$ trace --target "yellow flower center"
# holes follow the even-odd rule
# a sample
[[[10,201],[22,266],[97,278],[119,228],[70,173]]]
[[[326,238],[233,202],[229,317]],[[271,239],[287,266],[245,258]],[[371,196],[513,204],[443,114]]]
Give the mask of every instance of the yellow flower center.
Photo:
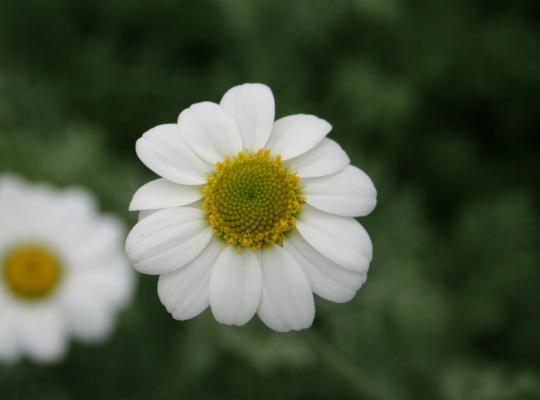
[[[8,253],[4,260],[3,272],[3,276],[9,290],[17,296],[26,300],[39,300],[51,294],[57,286],[62,276],[62,267],[58,258],[49,250],[41,245],[27,244],[15,248]]]
[[[281,244],[285,233],[295,226],[295,217],[299,212],[304,201],[300,188],[300,180],[297,174],[289,172],[279,156],[272,157],[269,150],[263,149],[255,153],[240,152],[236,158],[227,158],[222,162],[216,163],[216,173],[208,178],[207,184],[203,190],[204,197],[203,208],[208,212],[208,220],[212,227],[214,234],[220,237],[228,244],[239,247],[248,247],[255,250],[272,243]]]

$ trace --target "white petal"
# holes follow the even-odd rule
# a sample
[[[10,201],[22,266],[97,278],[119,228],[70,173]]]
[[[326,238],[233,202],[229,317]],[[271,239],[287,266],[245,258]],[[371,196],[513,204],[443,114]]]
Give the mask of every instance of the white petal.
[[[116,314],[119,309],[127,304],[131,297],[133,290],[133,271],[127,264],[125,257],[117,256],[118,258],[95,263],[87,259],[85,266],[74,270],[66,277],[59,297],[66,317],[66,323],[72,334],[82,340],[96,342],[101,341],[108,337],[113,328]]]
[[[362,226],[353,218],[332,215],[318,210],[305,204],[297,221],[297,229],[307,242],[325,256],[343,267],[363,273],[367,272],[368,267],[372,257],[372,244],[368,234]]]
[[[36,192],[28,195],[36,201],[40,201],[33,207],[39,207],[40,213],[38,213],[34,210],[29,210],[26,216],[32,219],[31,229],[34,234],[40,234],[55,240],[61,240],[65,243],[73,244],[85,239],[93,223],[97,217],[97,204],[95,198],[86,190],[79,188],[72,188],[65,190],[51,192],[48,199],[40,199]]]
[[[56,361],[60,359],[64,356],[67,345],[67,334],[60,311],[51,305],[45,306],[27,307],[23,310],[19,310],[19,333],[21,348],[32,360],[39,362],[47,362]]]
[[[285,250],[293,256],[302,268],[309,282],[314,293],[325,299],[335,302],[346,302],[352,299],[358,290],[366,280],[367,274],[343,268],[321,254],[305,241],[299,233],[293,233],[287,237],[284,243]]]
[[[72,334],[79,339],[88,342],[98,342],[103,340],[111,333],[114,323],[113,315],[116,310],[108,298],[110,294],[105,289],[88,282],[84,279],[79,279],[75,282],[70,282],[70,287],[64,295],[64,307],[67,317],[67,324]]]
[[[134,273],[126,258],[123,255],[119,254],[113,258],[105,258],[95,257],[91,259],[79,261],[80,265],[70,269],[69,273],[64,279],[60,294],[63,302],[68,303],[78,303],[81,299],[89,302],[94,302],[97,297],[98,301],[109,309],[114,309],[124,305],[130,296],[133,289],[134,281]]]
[[[181,185],[162,178],[151,181],[140,187],[134,195],[129,208],[130,211],[135,211],[157,209],[168,208],[186,205],[198,200],[202,197],[202,192],[200,187],[189,185]]]
[[[54,218],[55,222],[63,222],[66,220],[72,221],[75,219],[85,220],[87,218],[92,218],[98,209],[95,197],[85,189],[77,187],[73,187],[64,190],[55,192],[50,199],[51,205],[54,210]]]
[[[313,115],[298,114],[282,118],[275,121],[273,127],[272,132],[266,147],[268,147],[273,155],[280,155],[284,161],[301,155],[314,148],[331,131],[332,127],[328,122]]]
[[[88,261],[96,261],[97,256],[102,260],[111,257],[115,257],[120,253],[125,237],[125,226],[121,220],[112,216],[104,216],[100,217],[96,214],[93,219],[82,223],[73,223],[73,221],[65,221],[58,226],[56,235],[52,230],[49,235],[49,239],[54,239],[59,249],[66,253],[65,256],[70,265],[81,265]]]
[[[19,359],[19,353],[17,325],[18,322],[16,309],[13,307],[5,306],[0,309],[0,362],[13,363]]]
[[[160,210],[141,210],[138,214],[138,221],[140,221],[145,218],[155,213]]]
[[[207,308],[209,304],[209,293],[210,275],[216,259],[222,250],[222,246],[218,239],[213,238],[204,250],[196,258],[183,268],[160,276],[158,282],[158,294],[162,303],[175,319],[180,320],[186,320],[195,317]]]
[[[375,208],[377,192],[370,178],[362,171],[354,166],[349,166],[334,175],[316,178],[306,179],[302,180],[307,203],[323,211],[342,216],[355,217],[368,215]]]
[[[126,243],[126,251],[135,269],[142,273],[153,274],[160,274],[178,269],[184,266],[196,257],[206,246],[212,237],[212,233],[205,218],[205,213],[199,209],[187,207],[179,207],[161,210],[139,221],[129,234]]]
[[[4,200],[12,196],[19,196],[19,194],[23,189],[24,191],[25,183],[21,178],[16,175],[11,173],[3,172],[0,176],[0,200]]]
[[[221,100],[220,104],[227,112],[233,116],[238,126],[243,139],[244,148],[251,151],[255,151],[264,147],[269,138],[274,120],[275,109],[274,98],[270,88],[262,84],[245,84],[236,86],[227,91]]]
[[[304,329],[312,325],[315,313],[314,301],[310,286],[303,271],[295,259],[280,246],[273,245],[270,249],[264,249],[261,253],[261,260],[263,276],[263,289],[261,303],[258,311],[258,315],[264,323],[272,329],[281,332]]]
[[[244,325],[253,317],[260,303],[261,295],[261,270],[256,253],[250,250],[244,250],[240,253],[234,246],[226,246],[217,259],[210,280],[210,304],[213,314],[217,321],[229,325]]]
[[[292,171],[297,172],[301,178],[309,178],[330,175],[338,172],[350,164],[350,159],[340,146],[334,141],[328,138],[324,138],[316,147],[302,155],[291,159],[287,163]]]
[[[24,205],[27,201],[31,202],[35,200],[41,201],[45,198],[50,197],[50,188],[45,187],[42,185],[32,185],[15,175],[8,173],[3,173],[0,177],[0,208],[4,209],[5,207],[13,205]]]
[[[178,120],[178,125],[188,144],[201,158],[213,164],[224,159],[227,156],[236,156],[242,149],[242,139],[237,125],[232,116],[223,109],[220,105],[209,102],[201,102],[191,106],[180,114]]]
[[[157,174],[172,181],[182,184],[189,185],[200,185],[206,183],[207,175],[210,171],[210,166],[197,156],[186,143],[179,130],[178,125],[174,124],[165,124],[153,128],[146,132],[136,143],[136,151],[138,156],[145,165]]]

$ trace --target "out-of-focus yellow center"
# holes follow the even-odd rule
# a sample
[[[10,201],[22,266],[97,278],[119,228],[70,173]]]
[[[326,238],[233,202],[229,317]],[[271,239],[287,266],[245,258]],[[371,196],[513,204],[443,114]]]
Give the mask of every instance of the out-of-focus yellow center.
[[[43,246],[31,244],[27,244],[16,247],[9,252],[3,260],[3,277],[10,291],[15,295],[26,300],[39,300],[49,295],[54,291],[61,279],[62,275],[62,266],[55,254]]]
[[[203,192],[204,196],[203,205],[214,233],[227,243],[239,247],[248,247],[255,250],[272,243],[281,244],[285,233],[293,228],[296,222],[295,217],[301,209],[304,198],[301,193],[300,180],[297,174],[289,172],[280,156],[272,157],[269,150],[263,149],[255,153],[240,152],[236,158],[227,158],[222,162],[217,162],[215,174],[209,177]]]

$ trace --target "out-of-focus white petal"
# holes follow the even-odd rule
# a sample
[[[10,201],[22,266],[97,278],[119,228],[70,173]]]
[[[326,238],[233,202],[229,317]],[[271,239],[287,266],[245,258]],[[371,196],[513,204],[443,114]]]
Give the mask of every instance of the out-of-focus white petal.
[[[121,251],[125,237],[125,228],[122,222],[116,217],[110,215],[102,216],[95,215],[91,220],[84,223],[74,223],[70,224],[69,221],[64,221],[62,226],[58,227],[58,233],[55,235],[51,233],[48,238],[55,243],[57,248],[65,254],[66,261],[70,264],[70,268],[80,265],[89,260],[104,259],[108,260],[112,257],[116,257]]]
[[[308,205],[304,205],[301,213],[297,221],[296,227],[305,240],[322,254],[343,267],[363,273],[367,272],[368,267],[372,257],[372,244],[368,234],[362,226],[353,218],[332,215],[318,210]]]
[[[332,127],[327,121],[312,115],[300,114],[280,118],[282,119],[275,120],[271,134],[266,147],[268,147],[273,155],[281,155],[282,160],[287,160],[302,155],[315,147],[331,131]]]
[[[84,297],[89,302],[93,302],[95,298],[100,297],[97,306],[102,304],[109,310],[113,310],[126,305],[132,294],[134,283],[134,273],[126,258],[121,255],[119,255],[114,258],[107,260],[83,260],[77,268],[70,271],[68,275],[64,277],[65,282],[62,284],[60,296],[63,303],[74,303],[78,302],[79,297]]]
[[[0,199],[9,198],[8,196],[16,195],[22,191],[24,187],[24,183],[17,175],[10,173],[3,173],[0,177]]]
[[[324,138],[319,144],[309,151],[300,156],[290,159],[287,163],[291,171],[296,172],[302,178],[310,178],[329,175],[336,173],[343,169],[350,163],[350,159],[340,146],[334,141],[328,138]]]
[[[146,132],[136,143],[136,151],[138,156],[145,165],[157,174],[167,179],[180,184],[189,185],[200,185],[206,183],[207,175],[210,171],[210,166],[198,157],[186,143],[176,124],[163,124],[155,127]]]
[[[270,135],[274,119],[275,108],[274,99],[271,89],[265,85],[256,83],[236,86],[227,91],[221,100],[220,104],[227,112],[233,116],[238,126],[243,139],[243,147],[250,151],[255,151],[264,147]]]
[[[165,179],[161,178],[149,182],[139,188],[134,195],[129,207],[129,211],[134,211],[158,209],[168,208],[186,205],[194,202],[198,200],[202,197],[201,187],[190,185],[182,185]]]
[[[305,241],[300,234],[294,233],[289,235],[284,243],[284,249],[293,256],[302,268],[307,278],[314,293],[328,300],[341,303],[346,302],[352,299],[358,290],[366,280],[366,273],[359,272],[344,268],[325,257]]]
[[[5,363],[13,363],[19,359],[20,351],[18,341],[17,311],[14,307],[5,306],[0,309],[0,362]]]
[[[88,342],[99,342],[104,340],[111,332],[114,325],[115,308],[107,302],[106,298],[99,297],[99,293],[103,293],[103,290],[95,290],[95,285],[89,285],[83,280],[79,280],[77,284],[71,285],[69,293],[66,297],[66,301],[63,307],[67,317],[66,322],[71,334],[81,340]]]
[[[2,221],[2,227],[0,230],[0,246],[5,246],[12,242],[14,237],[21,228],[21,220],[18,218],[9,218],[15,215],[22,214],[24,210],[21,210],[23,200],[26,196],[22,188],[22,183],[20,179],[14,175],[10,174],[0,175],[0,221]]]
[[[60,360],[65,354],[67,342],[67,332],[61,312],[58,308],[48,304],[31,307],[20,307],[18,313],[18,318],[19,338],[21,349],[27,356],[37,362],[50,362]]]
[[[0,210],[4,210],[8,207],[19,206],[25,206],[28,201],[33,202],[38,195],[39,197],[39,202],[50,195],[50,190],[42,185],[37,185],[34,187],[27,185],[22,179],[15,175],[9,173],[0,175]]]
[[[28,192],[28,202],[33,204],[23,213],[31,220],[26,234],[33,236],[46,238],[63,246],[71,246],[85,240],[89,230],[93,228],[93,223],[98,219],[96,199],[89,192],[81,188],[72,188],[61,191],[54,191],[51,187],[38,187]],[[17,219],[21,219],[19,214]],[[40,210],[39,214],[36,209]]]
[[[201,102],[193,105],[181,112],[178,119],[178,124],[181,132],[189,146],[203,159],[212,164],[222,160],[227,156],[236,156],[242,149],[243,143],[238,127],[232,116],[223,109],[220,105],[210,102]]]
[[[206,220],[205,213],[200,209],[185,207],[180,207],[161,210],[138,222],[129,234],[126,243],[126,251],[135,268],[140,272],[150,274],[160,274],[173,271],[184,266],[195,258],[206,247],[212,236],[212,232]]]
[[[119,309],[127,304],[131,299],[134,283],[134,275],[124,256],[118,255],[115,259],[101,260],[83,260],[78,268],[66,276],[59,295],[59,301],[66,316],[66,323],[72,334],[81,340],[97,342],[101,341],[108,337],[114,327],[114,320]]]
[[[349,166],[337,173],[329,176],[302,180],[304,187],[303,193],[306,195],[306,202],[312,206],[326,212],[342,216],[353,217],[364,216],[370,213],[375,207],[377,192],[370,178],[361,170],[354,166]]]
[[[308,328],[312,324],[315,313],[314,301],[311,289],[304,273],[295,259],[280,246],[272,245],[271,248],[265,249],[261,252],[261,261],[263,276],[263,286],[261,303],[258,310],[258,314],[262,321],[273,330],[284,332]]]
[[[249,249],[238,252],[234,246],[226,246],[215,262],[210,281],[210,304],[213,314],[217,321],[225,324],[242,326],[247,323],[255,313],[259,305],[261,297],[261,269],[255,252]]]
[[[209,295],[210,275],[215,261],[223,247],[217,238],[213,238],[206,247],[196,258],[183,268],[172,272],[161,275],[158,282],[158,294],[162,303],[175,319],[180,320],[190,319],[198,315],[208,307],[209,303]]]

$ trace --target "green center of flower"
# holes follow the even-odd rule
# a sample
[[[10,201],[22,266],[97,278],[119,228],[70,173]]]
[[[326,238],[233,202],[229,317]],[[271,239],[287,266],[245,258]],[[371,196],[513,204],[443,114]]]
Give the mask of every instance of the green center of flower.
[[[248,247],[254,250],[258,249],[266,244],[281,243],[285,233],[293,228],[296,222],[295,217],[299,212],[304,201],[300,188],[300,180],[297,174],[290,173],[282,161],[280,156],[272,157],[269,150],[263,149],[255,153],[240,152],[236,158],[228,158],[216,164],[216,173],[209,177],[203,192],[204,196],[203,207],[208,212],[208,220],[212,227],[214,234],[222,238],[226,243],[239,247]]]
[[[40,245],[28,244],[16,247],[6,254],[3,264],[3,277],[9,290],[15,295],[26,300],[39,300],[51,294],[57,286],[61,279],[62,275],[62,267],[58,258],[48,249]]]

